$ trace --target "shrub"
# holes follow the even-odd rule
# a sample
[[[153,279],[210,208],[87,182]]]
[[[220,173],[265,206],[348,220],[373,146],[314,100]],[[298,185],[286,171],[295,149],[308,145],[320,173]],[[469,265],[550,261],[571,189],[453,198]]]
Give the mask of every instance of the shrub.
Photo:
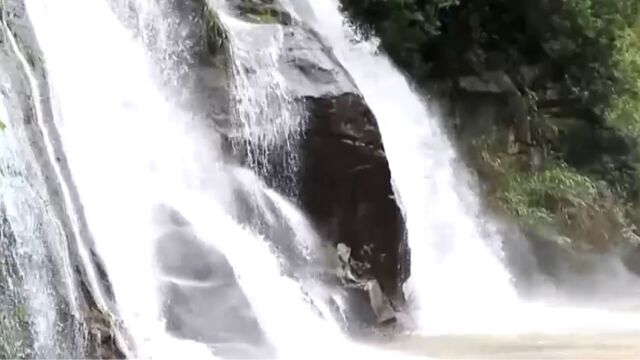
[[[596,209],[598,200],[598,192],[595,183],[588,177],[580,174],[564,164],[559,164],[535,173],[514,172],[507,175],[506,183],[499,196],[507,208],[511,212],[527,222],[541,223],[548,223],[558,220],[558,216],[567,224],[581,220],[574,218],[578,210]]]

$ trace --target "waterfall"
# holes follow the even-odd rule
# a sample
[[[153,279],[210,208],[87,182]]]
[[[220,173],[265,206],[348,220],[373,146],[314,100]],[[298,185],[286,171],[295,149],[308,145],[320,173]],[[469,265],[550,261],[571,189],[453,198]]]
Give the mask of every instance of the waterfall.
[[[412,260],[410,282],[407,290],[412,295],[418,319],[428,325],[427,331],[437,333],[485,327],[488,319],[483,316],[488,312],[497,313],[517,300],[510,282],[510,277],[500,260],[500,240],[486,218],[482,215],[477,196],[466,180],[465,168],[457,161],[456,152],[437,119],[386,56],[378,54],[376,41],[361,41],[340,12],[338,0],[301,1],[292,0],[291,4],[324,36],[343,66],[348,70],[377,119],[391,171],[396,194],[405,214]]]
[[[296,273],[294,264],[289,270],[282,259],[294,252],[301,262],[314,262],[310,254],[317,243],[317,235],[295,205],[262,182],[253,172],[234,163],[222,149],[222,139],[216,128],[204,117],[180,106],[162,86],[168,77],[179,83],[182,73],[167,74],[175,64],[167,64],[158,71],[158,62],[167,61],[164,56],[151,56],[145,49],[145,34],[138,38],[121,24],[104,0],[26,0],[27,9],[44,55],[55,122],[97,251],[103,260],[113,288],[119,315],[132,340],[130,347],[137,357],[164,358],[271,357],[298,359],[304,357],[337,357],[355,352],[374,359],[379,352],[349,342],[323,309],[322,298],[315,297],[305,283],[285,274]],[[282,129],[269,130],[252,123],[251,117],[263,110],[252,101],[236,101],[242,120],[248,122],[247,135],[251,141],[255,130],[277,132]],[[243,56],[239,56],[235,64],[238,86],[252,86],[241,73]],[[286,94],[278,94],[266,101],[276,101],[286,109]],[[155,5],[142,0],[134,5],[148,10]],[[162,19],[157,19],[155,26],[162,26]],[[285,91],[270,86],[271,91]]]
[[[639,315],[609,310],[550,304],[543,299],[534,302],[521,300],[513,287],[511,276],[503,264],[502,239],[494,222],[482,207],[472,181],[438,118],[386,55],[379,51],[377,39],[363,40],[355,31],[342,13],[338,0],[284,0],[291,11],[318,31],[353,78],[378,122],[391,172],[394,191],[405,216],[411,253],[411,277],[405,285],[419,331],[428,335],[473,334],[570,333],[597,331],[637,331]]]
[[[244,146],[247,154],[247,162],[262,173],[280,183],[280,188],[295,189],[295,171],[299,166],[297,158],[297,141],[300,137],[305,121],[304,111],[294,100],[279,67],[284,34],[282,26],[275,24],[252,24],[238,20],[227,14],[223,4],[216,6],[220,20],[228,28],[230,55],[233,60],[233,69],[234,81],[233,90],[237,123],[235,127],[241,133],[235,136],[235,146]],[[275,156],[282,156],[281,165],[277,169],[269,168],[269,164]]]
[[[404,216],[411,255],[411,276],[404,288],[421,335],[536,332],[571,333],[579,330],[638,331],[640,316],[526,303],[518,297],[503,261],[502,239],[492,219],[486,215],[472,181],[440,121],[406,78],[378,48],[375,40],[361,40],[341,15],[338,0],[280,0],[293,16],[292,25],[252,22],[236,9],[236,0],[23,0],[42,54],[20,44],[24,36],[3,22],[4,48],[0,49],[0,121],[9,125],[0,137],[0,326],[12,332],[0,340],[0,357],[80,357],[112,340],[133,358],[267,358],[286,359],[365,358],[373,360],[408,356],[357,343],[342,331],[349,319],[351,289],[374,309],[375,298],[389,310],[377,329],[394,330],[396,300],[383,297],[384,285],[358,273],[370,265],[350,258],[325,227],[344,226],[348,237],[359,230],[343,225],[361,213],[375,212],[374,205],[355,202],[322,220],[302,202],[298,187],[307,149],[302,151],[314,118],[312,99],[335,103],[338,95],[348,102],[366,100],[356,111],[365,112],[368,139],[352,147],[384,163],[384,204],[391,204],[395,229],[403,227],[394,197]],[[93,339],[95,316],[105,315],[116,339]],[[327,144],[359,142],[357,129],[349,129]],[[209,44],[213,24],[225,35],[215,49]],[[378,232],[367,228],[358,239],[371,254],[377,250],[363,238]],[[371,112],[375,117],[384,146],[382,150]],[[328,127],[359,127],[330,121]],[[388,185],[387,159],[394,193]],[[358,227],[371,225],[358,217]],[[308,65],[288,66],[300,59]],[[352,188],[362,183],[347,181]]]

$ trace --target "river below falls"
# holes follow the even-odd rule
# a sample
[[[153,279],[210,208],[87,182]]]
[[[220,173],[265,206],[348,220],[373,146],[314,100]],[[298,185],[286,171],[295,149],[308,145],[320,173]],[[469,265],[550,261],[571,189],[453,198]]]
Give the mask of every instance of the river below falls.
[[[408,355],[421,356],[432,359],[465,360],[507,360],[615,360],[632,360],[640,359],[640,332],[634,333],[593,333],[571,334],[530,334],[508,335],[458,335],[436,336],[404,335],[399,337],[388,343],[380,345],[384,348],[402,352]]]

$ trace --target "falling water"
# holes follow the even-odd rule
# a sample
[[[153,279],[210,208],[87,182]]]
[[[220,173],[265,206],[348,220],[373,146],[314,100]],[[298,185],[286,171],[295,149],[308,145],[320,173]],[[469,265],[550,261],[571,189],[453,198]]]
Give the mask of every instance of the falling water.
[[[82,353],[83,339],[73,319],[74,313],[73,292],[65,289],[70,284],[64,271],[68,268],[67,264],[55,262],[55,256],[61,256],[60,246],[64,246],[64,233],[60,225],[51,214],[45,195],[40,190],[38,179],[25,159],[20,156],[20,147],[10,132],[10,128],[0,134],[0,290],[0,322],[3,332],[0,342],[0,356],[12,358],[25,357],[76,357]],[[6,111],[3,103],[0,107],[0,117],[3,122],[20,121]]]
[[[95,238],[97,249],[105,261],[124,322],[136,341],[139,356],[167,356],[200,353],[199,348],[172,341],[165,333],[160,314],[160,301],[153,264],[153,248],[151,240],[157,235],[151,225],[151,216],[157,189],[161,184],[151,177],[153,170],[153,151],[163,149],[176,140],[166,136],[168,130],[163,120],[175,115],[153,86],[150,80],[144,52],[117,21],[104,1],[72,1],[66,0],[53,3],[42,1],[27,1],[28,11],[44,53],[50,81],[51,96],[56,122],[78,191],[82,199],[89,226]],[[179,152],[163,151],[167,162],[179,161]],[[151,133],[159,134],[165,138],[151,137],[151,141],[140,142]],[[154,140],[168,140],[160,144]]]
[[[463,167],[458,165],[455,150],[437,121],[404,77],[385,56],[377,54],[377,45],[372,41],[361,41],[348,26],[338,7],[338,2],[333,0],[295,1],[291,3],[300,7],[299,14],[306,14],[307,20],[326,38],[340,61],[350,73],[376,117],[380,128],[396,191],[405,214],[412,257],[409,292],[413,295],[418,317],[429,322],[429,330],[434,332],[460,330],[474,326],[485,326],[487,319],[482,316],[492,309],[498,310],[515,300],[515,293],[511,286],[509,274],[500,262],[500,240],[489,231],[480,211],[476,196],[466,182]],[[303,6],[311,8],[313,12],[304,11]]]
[[[395,191],[405,215],[411,252],[411,277],[406,287],[411,299],[414,314],[422,333],[433,335],[450,334],[489,333],[493,334],[602,332],[637,331],[640,327],[640,315],[634,313],[572,307],[550,306],[544,303],[527,303],[519,299],[511,283],[510,275],[502,263],[501,239],[492,220],[482,213],[482,208],[464,167],[457,158],[456,152],[440,123],[401,73],[384,54],[379,53],[377,39],[365,41],[360,38],[341,14],[337,0],[285,0],[286,4],[303,20],[308,22],[321,34],[353,78],[376,117],[390,165]]]
[[[193,62],[188,53],[197,46],[179,17],[166,10],[180,0],[113,0],[135,9],[136,19],[125,28],[105,0],[25,0],[27,8],[44,55],[54,123],[36,115],[48,157],[56,158],[48,129],[56,128],[74,181],[63,184],[70,212],[75,212],[69,193],[76,187],[97,252],[104,261],[124,327],[131,336],[131,351],[140,358],[274,357],[279,358],[395,358],[399,356],[350,342],[341,332],[328,307],[328,290],[316,278],[323,262],[318,235],[304,214],[273,183],[274,169],[265,168],[274,155],[290,154],[283,167],[296,169],[296,139],[306,116],[295,102],[280,69],[285,28],[275,24],[250,24],[232,15],[221,0],[207,2],[229,34],[233,125],[225,130],[214,124],[206,111],[188,106]],[[638,316],[574,309],[551,311],[543,306],[523,306],[517,297],[501,260],[500,239],[485,216],[454,149],[438,121],[387,58],[377,53],[375,42],[359,40],[339,12],[337,0],[288,0],[299,16],[317,29],[353,78],[379,122],[397,196],[405,213],[413,259],[409,289],[422,330],[432,334],[538,330],[566,332],[584,329],[638,330]],[[33,179],[13,137],[0,134],[0,254],[18,264],[0,296],[0,314],[19,303],[26,304],[22,323],[13,324],[38,357],[75,357],[82,346],[72,334],[58,334],[63,315],[56,301],[65,285],[56,287],[51,268],[66,272],[70,266],[48,265],[53,261],[46,252],[63,243],[63,231],[48,211],[47,200],[27,179]],[[242,145],[249,160],[242,164],[222,150],[225,136]],[[93,273],[89,279],[99,301],[105,303]],[[28,76],[36,100],[41,97],[35,76]],[[0,120],[10,118],[5,108],[0,109]],[[564,321],[555,329],[552,317]],[[18,59],[28,68],[25,55]],[[3,261],[0,270],[9,271]]]
[[[139,41],[120,24],[104,0],[26,0],[28,11],[44,54],[55,118],[74,181],[83,204],[88,224],[113,286],[121,318],[133,340],[132,347],[139,357],[168,358],[213,358],[220,344],[209,343],[202,337],[224,324],[197,321],[217,309],[205,306],[196,310],[182,306],[229,298],[232,303],[221,303],[222,309],[232,309],[246,296],[252,312],[279,358],[328,357],[342,356],[357,350],[361,355],[372,351],[349,343],[340,332],[336,324],[311,305],[312,300],[299,282],[283,275],[282,264],[275,250],[281,242],[294,242],[304,256],[310,252],[304,250],[315,243],[315,234],[294,205],[264,185],[256,175],[231,163],[221,151],[220,137],[206,119],[176,106],[158,86],[154,64]],[[270,239],[244,219],[238,193],[254,202],[253,193],[264,194],[263,200],[279,210],[275,212],[260,205],[258,216],[266,217],[267,229],[272,223],[268,215],[278,214],[294,234],[293,238]],[[244,296],[233,297],[230,288],[212,298],[198,298],[199,289],[214,288],[227,279],[210,278],[208,274],[228,274],[228,270],[218,266],[210,273],[206,259],[217,259],[216,264],[230,263],[233,277],[241,287]],[[178,268],[174,268],[174,254],[188,253],[188,247],[194,247],[194,257],[178,258]],[[239,101],[238,107],[250,107],[256,104]],[[172,297],[170,289],[176,289],[181,298]],[[254,327],[243,332],[260,331]]]
[[[279,190],[295,190],[296,171],[299,167],[298,158],[298,141],[305,123],[305,112],[301,105],[296,102],[280,69],[281,58],[284,47],[284,28],[278,24],[255,24],[237,19],[230,14],[224,1],[209,1],[219,20],[226,30],[232,66],[233,78],[232,90],[235,113],[235,120],[233,138],[235,146],[246,153],[248,164],[273,182],[279,183]],[[278,164],[276,169],[272,168],[274,161]]]

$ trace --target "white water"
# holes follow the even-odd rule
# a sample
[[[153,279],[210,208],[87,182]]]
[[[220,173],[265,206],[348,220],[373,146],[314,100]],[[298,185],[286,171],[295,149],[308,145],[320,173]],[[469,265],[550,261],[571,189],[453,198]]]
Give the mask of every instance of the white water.
[[[12,234],[15,238],[15,248],[11,249],[18,263],[23,284],[12,284],[9,288],[13,291],[23,292],[25,303],[15,299],[21,308],[14,310],[33,323],[31,331],[34,338],[34,351],[40,357],[56,357],[55,336],[55,325],[58,320],[56,315],[55,294],[52,287],[52,281],[46,265],[48,261],[46,249],[48,239],[52,245],[61,234],[60,230],[46,213],[45,207],[36,191],[28,181],[25,163],[17,154],[15,140],[7,133],[0,133],[0,206],[4,207],[6,216],[11,226]],[[4,105],[0,103],[0,118],[4,122],[10,121],[9,115]],[[2,233],[6,230],[0,224],[0,241],[8,241],[10,235]],[[2,270],[6,270],[9,263],[3,258]],[[7,319],[2,318],[3,324]]]
[[[152,264],[152,250],[153,229],[149,227],[154,182],[150,177],[153,158],[151,154],[160,144],[142,140],[149,129],[159,132],[167,131],[160,120],[170,115],[169,109],[151,85],[143,51],[117,21],[104,1],[58,1],[54,3],[34,0],[25,2],[44,54],[50,82],[52,103],[56,124],[60,132],[74,179],[83,203],[89,226],[95,237],[97,249],[105,261],[120,307],[122,317],[133,337],[138,340],[136,344],[140,355],[171,356],[173,348],[165,335],[159,312],[159,301]],[[191,353],[184,349],[179,353]]]
[[[622,313],[613,311],[549,306],[543,303],[528,304],[521,301],[511,283],[510,275],[501,262],[501,240],[491,220],[482,215],[482,209],[464,168],[456,159],[456,151],[441,126],[440,120],[433,115],[402,74],[385,55],[378,53],[376,40],[362,41],[348,25],[339,10],[337,0],[287,0],[300,18],[310,23],[323,37],[352,77],[377,119],[391,171],[395,190],[406,219],[411,257],[411,278],[406,287],[414,307],[414,313],[421,332],[429,335],[487,333],[509,334],[535,332],[554,333],[639,331],[640,327],[640,315],[636,313]]]
[[[153,219],[159,206],[169,205],[188,220],[198,238],[222,251],[233,267],[237,278],[269,340],[274,344],[279,358],[323,358],[349,355],[355,351],[362,355],[372,351],[349,343],[333,322],[320,318],[305,298],[298,283],[282,275],[279,262],[264,239],[235,220],[233,192],[236,171],[222,159],[216,136],[202,119],[176,108],[156,85],[150,60],[143,47],[122,27],[103,0],[26,0],[27,8],[43,52],[48,73],[55,120],[98,252],[103,259],[114,290],[121,317],[134,342],[132,346],[138,358],[214,358],[204,344],[174,338],[165,329],[162,307],[164,300],[160,287],[163,280],[154,259],[155,241],[166,230]],[[297,235],[305,239],[312,231],[293,206],[273,192],[267,193],[285,213]]]
[[[160,288],[164,280],[157,268],[154,242],[166,230],[153,219],[159,205],[168,205],[187,219],[200,241],[224,252],[269,341],[275,346],[279,358],[387,358],[396,356],[350,343],[333,322],[321,318],[303,295],[300,284],[282,275],[281,265],[268,242],[253,229],[237,222],[233,189],[241,181],[269,197],[284,214],[302,249],[313,249],[317,237],[301,213],[281,196],[266,187],[249,171],[227,164],[219,148],[216,133],[200,118],[175,106],[157,85],[150,55],[117,20],[104,0],[26,0],[27,6],[43,51],[48,72],[55,118],[96,246],[105,263],[124,324],[132,336],[137,357],[161,358],[215,358],[203,343],[175,338],[167,332],[162,307],[166,300]],[[562,332],[584,329],[636,330],[640,323],[636,316],[563,308],[551,313],[546,306],[522,308],[499,260],[499,247],[480,217],[475,195],[457,175],[454,149],[432,116],[404,79],[385,57],[375,55],[372,43],[355,44],[333,0],[312,0],[308,4],[318,15],[316,25],[352,75],[378,119],[397,190],[406,214],[413,257],[412,284],[418,304],[417,313],[429,333],[524,331],[535,329]],[[254,94],[248,94],[248,103],[238,103],[250,117],[263,109],[249,101]],[[246,87],[256,81],[246,77]],[[248,25],[233,23],[239,28]]]
[[[404,77],[385,56],[376,55],[376,43],[359,41],[353,31],[344,24],[345,20],[338,10],[338,2],[333,0],[307,1],[316,16],[310,22],[333,48],[335,54],[351,75],[377,119],[380,128],[396,191],[405,214],[412,257],[410,292],[413,296],[418,317],[428,323],[428,331],[445,332],[477,326],[485,327],[487,319],[481,314],[494,313],[516,301],[516,295],[510,283],[510,277],[498,258],[499,252],[491,249],[499,247],[499,239],[482,233],[483,220],[480,216],[476,196],[465,183],[463,170],[457,166],[455,150],[447,138],[438,121],[414,92]]]
[[[207,0],[209,4],[226,30],[233,74],[232,92],[235,114],[233,134],[237,143],[239,137],[246,147],[249,164],[254,168],[261,167],[268,172],[269,155],[275,150],[282,149],[281,155],[284,159],[284,171],[293,171],[298,167],[297,156],[297,141],[305,124],[305,111],[295,100],[285,79],[280,72],[280,65],[284,42],[284,30],[280,24],[254,24],[234,18],[229,12],[225,0]],[[286,181],[285,177],[292,178],[294,174],[278,174]],[[277,175],[270,172],[270,176]],[[288,186],[292,185],[290,180]]]

